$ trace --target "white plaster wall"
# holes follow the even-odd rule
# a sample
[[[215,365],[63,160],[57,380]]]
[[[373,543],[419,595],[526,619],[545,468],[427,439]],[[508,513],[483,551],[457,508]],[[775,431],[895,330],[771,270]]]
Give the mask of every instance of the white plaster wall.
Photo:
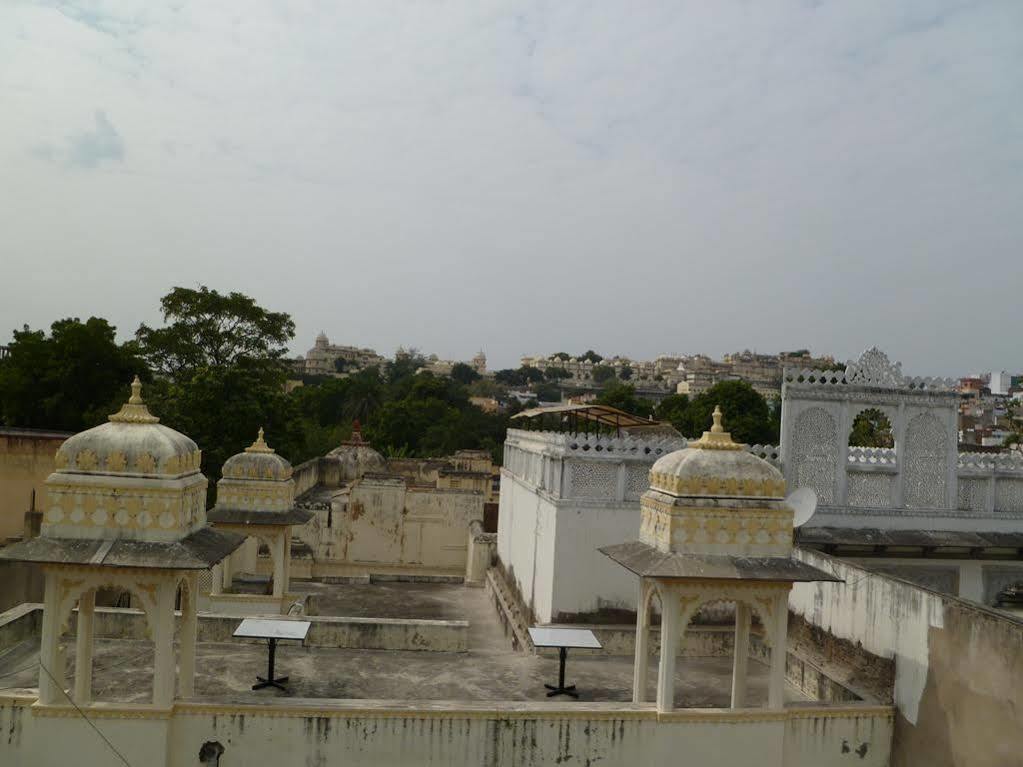
[[[395,710],[356,701],[320,701],[314,708],[301,705],[243,706],[196,702],[177,705],[170,719],[96,718],[97,724],[132,764],[150,767],[195,767],[202,744],[212,740],[224,746],[220,767],[263,765],[283,767],[332,764],[509,767],[563,763],[625,765],[696,764],[769,767],[882,767],[887,764],[891,713],[848,708],[833,718],[805,711],[782,717],[756,710],[729,712],[696,711],[659,719],[653,710],[617,710],[610,704],[585,704],[566,709],[554,704],[522,704],[502,708],[481,706],[465,709],[441,702],[424,709]],[[80,717],[43,717],[25,705],[13,707],[8,699],[0,698],[0,729],[4,734],[0,752],[5,767],[107,767],[119,761]],[[853,751],[866,743],[862,757]]]
[[[498,536],[498,552],[500,560],[526,604],[533,609],[537,621],[544,623],[551,622],[554,578],[554,554],[556,518],[554,503],[503,471],[501,483],[501,500]]]
[[[789,609],[839,638],[861,644],[868,652],[887,658],[894,658],[896,663],[894,702],[910,723],[916,724],[919,703],[926,684],[929,660],[928,636],[930,627],[943,627],[943,598],[936,594],[809,550],[796,549],[795,556],[843,579],[843,584],[825,582],[793,584],[789,601]]]
[[[554,562],[552,613],[554,620],[559,613],[587,613],[606,607],[635,610],[639,578],[598,551],[598,547],[639,540],[640,511],[639,502],[594,503],[562,502],[557,509],[557,535]]]

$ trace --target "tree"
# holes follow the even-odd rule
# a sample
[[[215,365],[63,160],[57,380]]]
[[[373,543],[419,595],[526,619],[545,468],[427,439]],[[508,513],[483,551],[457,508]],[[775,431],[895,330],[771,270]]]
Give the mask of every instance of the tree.
[[[621,369],[618,376],[622,381],[626,381],[630,380],[633,376],[634,372],[632,367],[628,365],[624,365]]]
[[[674,394],[666,397],[659,402],[655,409],[654,415],[658,420],[670,423],[679,431],[683,431],[686,424],[686,415],[689,405],[689,397],[684,394]]]
[[[558,352],[551,356],[562,361],[567,361],[571,359],[571,357],[568,353],[564,352]]]
[[[507,386],[520,386],[524,384],[525,380],[519,370],[511,369],[503,369],[495,372],[494,378],[497,383]]]
[[[43,331],[33,331],[27,326],[14,333],[8,356],[0,362],[0,421],[10,426],[68,431],[78,431],[103,423],[127,396],[128,385],[136,373],[148,380],[148,372],[133,342],[118,344],[115,339],[116,328],[101,318],[91,317],[84,323],[77,318],[58,320],[52,324],[49,338]]]
[[[341,357],[337,357],[334,361],[335,372],[340,373],[344,373],[348,366],[348,361]]]
[[[778,444],[778,424],[766,400],[745,381],[734,380],[719,382],[691,400],[685,412],[680,430],[688,437],[696,438],[711,427],[713,408],[719,404],[724,414],[724,428],[731,432],[734,441],[752,444]]]
[[[176,287],[161,299],[162,314],[167,326],[153,329],[143,323],[136,332],[136,339],[151,369],[172,378],[207,367],[230,365],[243,359],[282,360],[287,353],[287,344],[294,336],[294,324],[288,314],[268,311],[257,305],[254,299],[235,291],[225,295],[201,285],[198,290]]]
[[[562,391],[558,386],[548,383],[543,383],[534,386],[533,390],[538,400],[546,402],[560,402],[562,397]]]
[[[556,381],[571,378],[572,374],[565,368],[557,366],[547,367],[544,373],[547,380],[552,381]]]
[[[591,349],[592,350],[587,350],[584,354],[579,357],[579,361],[589,361],[594,364],[600,363],[604,358]]]
[[[854,419],[848,441],[848,446],[894,448],[894,439],[891,424],[883,412],[875,408],[867,408],[859,413]]]
[[[651,401],[636,396],[635,387],[631,385],[612,380],[604,388],[596,403],[617,408],[631,414],[647,418],[653,414],[654,406]]]
[[[592,370],[592,378],[595,383],[601,384],[615,377],[614,370],[612,367],[605,365],[596,365]]]
[[[147,399],[153,400],[154,410],[165,422],[192,437],[203,448],[202,467],[208,477],[217,477],[225,460],[249,445],[259,427],[265,427],[272,445],[296,464],[310,456],[303,438],[302,424],[295,405],[299,398],[291,398],[283,392],[289,369],[285,356],[287,343],[294,335],[294,324],[288,314],[265,311],[250,297],[235,292],[225,295],[201,286],[199,290],[175,288],[160,300],[167,326],[155,329],[142,325],[136,334],[143,355],[161,374]]]
[[[523,378],[528,383],[539,383],[544,381],[544,373],[537,368],[525,365],[520,367],[519,371]]]
[[[451,373],[452,378],[462,384],[467,385],[481,378],[480,374],[471,366],[462,362],[458,362],[452,366]]]

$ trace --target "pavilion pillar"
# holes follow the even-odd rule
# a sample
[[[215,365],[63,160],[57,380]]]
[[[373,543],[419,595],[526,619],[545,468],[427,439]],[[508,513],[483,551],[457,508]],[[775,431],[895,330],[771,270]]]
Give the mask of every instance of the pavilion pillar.
[[[768,707],[772,709],[781,709],[784,705],[784,693],[787,647],[788,595],[787,590],[780,593],[775,599],[771,618],[774,625],[770,628],[771,652],[768,699]]]
[[[74,697],[75,702],[80,705],[87,705],[91,699],[93,655],[94,635],[95,589],[91,589],[81,595],[79,599],[76,638],[76,651]]]
[[[280,531],[271,538],[271,545],[270,549],[273,559],[273,596],[278,599],[282,598],[284,594],[286,573],[284,558],[284,536]]]
[[[674,705],[675,666],[678,649],[680,629],[680,602],[678,593],[669,587],[661,590],[661,618],[660,657],[658,673],[656,707],[659,712],[670,712]]]
[[[153,704],[159,707],[169,708],[173,703],[175,684],[174,625],[175,612],[174,607],[174,600],[176,593],[176,582],[166,576],[159,586],[153,617],[155,650],[154,659]]]
[[[226,557],[222,561],[220,565],[222,574],[222,589],[225,591],[229,591],[233,583],[232,560],[235,554],[234,552]]]
[[[60,667],[61,655],[59,647],[60,632],[60,587],[57,573],[51,570],[45,572],[44,605],[41,633],[40,655],[39,702],[43,704],[54,704],[63,698],[61,685],[59,680],[63,680],[64,670]]]
[[[633,702],[638,703],[646,702],[649,653],[649,626],[650,622],[648,593],[651,587],[640,577],[639,597],[638,601],[635,643]]]
[[[218,562],[212,569],[211,588],[210,592],[211,596],[218,596],[223,593],[223,569],[222,564]]]
[[[183,593],[181,626],[179,634],[179,646],[178,693],[180,697],[194,697],[194,688],[197,630],[198,576],[191,572],[186,578],[187,588]]]
[[[731,696],[731,708],[737,708],[745,707],[747,684],[747,674],[749,650],[750,622],[750,606],[737,600],[735,610],[736,622],[735,626],[733,664],[733,674]]]

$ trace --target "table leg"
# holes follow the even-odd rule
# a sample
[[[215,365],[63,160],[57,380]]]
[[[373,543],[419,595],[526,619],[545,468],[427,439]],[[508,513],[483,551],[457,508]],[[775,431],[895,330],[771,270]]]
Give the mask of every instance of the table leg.
[[[268,663],[268,676],[265,678],[257,676],[258,683],[252,686],[252,690],[256,690],[271,686],[275,687],[281,690],[285,690],[284,683],[288,681],[289,677],[274,678],[275,657],[277,641],[274,637],[267,640],[269,646]]]
[[[546,697],[552,697],[561,694],[572,696],[574,698],[580,697],[575,690],[575,685],[565,686],[565,670],[568,648],[562,646],[559,650],[559,677],[557,687],[547,684],[544,685],[549,691]]]

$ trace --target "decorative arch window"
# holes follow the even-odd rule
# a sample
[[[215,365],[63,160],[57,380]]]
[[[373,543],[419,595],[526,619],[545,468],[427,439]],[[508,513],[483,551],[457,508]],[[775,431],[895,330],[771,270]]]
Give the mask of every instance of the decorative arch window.
[[[848,446],[853,447],[888,448],[895,448],[894,432],[892,424],[883,411],[877,408],[866,408],[858,413],[852,423],[848,438]]]

